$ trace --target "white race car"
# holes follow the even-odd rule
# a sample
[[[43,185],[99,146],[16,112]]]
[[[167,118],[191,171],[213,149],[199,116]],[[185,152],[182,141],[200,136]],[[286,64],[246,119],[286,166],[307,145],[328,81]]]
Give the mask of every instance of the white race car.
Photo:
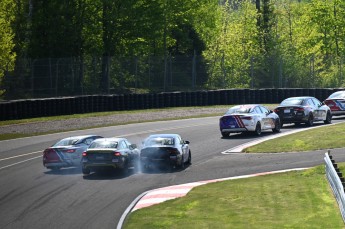
[[[274,132],[280,132],[281,125],[279,116],[275,113],[267,108],[261,105],[257,104],[247,104],[243,105],[239,105],[232,107],[220,118],[219,123],[220,130],[223,137],[228,137],[230,133],[247,132],[252,132],[257,135],[261,135],[262,130],[266,130],[270,129]]]

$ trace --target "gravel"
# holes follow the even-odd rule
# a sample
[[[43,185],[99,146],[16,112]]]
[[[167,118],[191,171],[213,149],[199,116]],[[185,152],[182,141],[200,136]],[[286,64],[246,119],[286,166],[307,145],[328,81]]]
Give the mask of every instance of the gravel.
[[[61,132],[71,130],[85,129],[100,126],[107,126],[118,125],[131,122],[156,121],[158,120],[193,117],[200,115],[208,115],[212,116],[222,114],[227,110],[223,107],[213,107],[209,108],[197,107],[192,108],[170,109],[158,111],[150,111],[139,113],[128,113],[118,114],[106,116],[102,116],[82,118],[74,118],[61,120],[36,122],[21,124],[17,124],[2,126],[0,126],[0,134],[34,134],[52,132]]]

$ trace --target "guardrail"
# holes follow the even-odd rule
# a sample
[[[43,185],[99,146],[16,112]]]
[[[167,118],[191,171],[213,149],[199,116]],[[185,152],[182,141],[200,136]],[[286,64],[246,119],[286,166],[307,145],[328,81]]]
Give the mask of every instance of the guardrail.
[[[345,180],[342,176],[342,174],[339,170],[338,166],[337,165],[330,154],[329,150],[325,155],[324,159],[325,161],[325,165],[326,175],[329,183],[333,191],[335,197],[338,203],[339,208],[344,222],[345,222],[345,195],[344,188]]]
[[[288,97],[301,96],[313,96],[322,101],[335,91],[339,91],[341,89],[319,88],[267,88],[265,89],[232,89],[203,91],[171,92],[147,94],[119,94],[97,95],[89,95],[70,97],[44,98],[40,99],[16,100],[0,102],[0,120],[9,120],[51,116],[76,114],[93,112],[116,111],[163,108],[170,107],[207,106],[252,103],[279,103],[284,99]]]

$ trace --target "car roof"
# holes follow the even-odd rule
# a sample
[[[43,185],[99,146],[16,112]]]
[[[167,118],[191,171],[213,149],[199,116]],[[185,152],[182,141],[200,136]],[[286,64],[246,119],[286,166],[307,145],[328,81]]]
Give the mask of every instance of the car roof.
[[[110,137],[106,138],[101,138],[94,140],[94,142],[107,141],[116,141],[125,140],[125,138]]]
[[[180,137],[180,135],[176,134],[155,134],[151,135],[147,138],[154,138],[157,137],[155,138],[159,137],[163,138],[172,137]]]
[[[303,99],[314,98],[316,97],[308,96],[299,96],[295,97],[290,97],[285,99]]]
[[[264,106],[260,104],[240,104],[238,105],[233,106],[230,108],[237,107],[242,107],[251,108],[257,106]]]
[[[99,136],[97,135],[82,135],[80,136],[71,136],[63,139],[66,139],[64,140],[71,139],[78,139],[78,140],[90,137]],[[100,135],[99,137],[101,137]]]

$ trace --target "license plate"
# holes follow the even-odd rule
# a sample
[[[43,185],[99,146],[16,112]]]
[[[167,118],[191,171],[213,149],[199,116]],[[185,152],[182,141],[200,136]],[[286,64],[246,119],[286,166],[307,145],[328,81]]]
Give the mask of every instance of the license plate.
[[[285,108],[284,113],[290,113],[290,109],[286,109]]]
[[[96,156],[96,160],[103,160],[105,158],[102,156]]]
[[[119,162],[119,159],[112,159],[112,162]]]

